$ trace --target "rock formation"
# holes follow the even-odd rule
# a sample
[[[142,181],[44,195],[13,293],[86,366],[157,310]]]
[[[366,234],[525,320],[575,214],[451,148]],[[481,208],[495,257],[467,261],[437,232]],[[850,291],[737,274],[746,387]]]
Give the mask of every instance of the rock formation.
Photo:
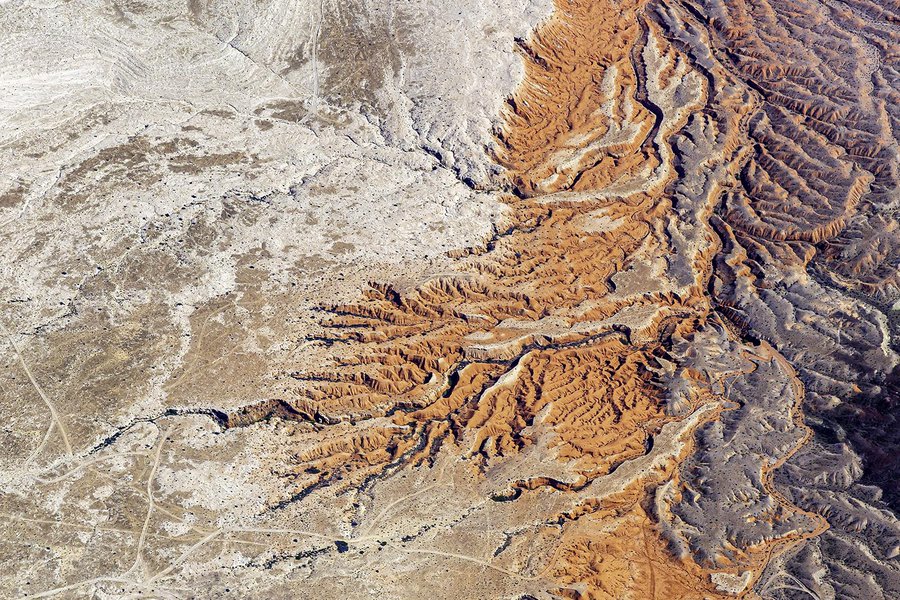
[[[16,1],[21,16],[2,18],[12,102],[2,105],[0,137],[10,174],[0,197],[5,341],[0,511],[6,519],[0,594],[12,597],[323,598],[649,598],[884,599],[900,597],[900,474],[898,314],[900,307],[900,146],[899,4],[846,0],[556,0],[552,6],[518,0],[316,3],[299,0],[123,4],[117,1],[87,16],[66,5],[43,8]]]

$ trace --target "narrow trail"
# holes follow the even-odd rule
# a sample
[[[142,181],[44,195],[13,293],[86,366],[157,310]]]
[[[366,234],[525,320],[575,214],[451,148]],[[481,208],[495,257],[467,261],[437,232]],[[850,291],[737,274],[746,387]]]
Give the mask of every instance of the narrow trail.
[[[146,493],[148,501],[147,511],[135,551],[135,557],[133,565],[125,574],[127,576],[133,572],[137,571],[141,564],[143,552],[155,506],[155,500],[153,490],[156,474],[160,464],[163,448],[169,433],[168,430],[163,430],[157,443],[157,447],[149,474],[146,483]]]
[[[25,360],[17,344],[4,323],[0,322],[0,328],[5,336],[17,357],[31,384],[49,410],[51,418],[51,423],[39,446],[28,458],[26,462],[26,466],[32,463],[40,453],[49,438],[50,432],[54,427],[58,430],[65,449],[66,456],[72,457],[73,451],[66,428],[54,404],[50,399],[36,380],[31,370]]]

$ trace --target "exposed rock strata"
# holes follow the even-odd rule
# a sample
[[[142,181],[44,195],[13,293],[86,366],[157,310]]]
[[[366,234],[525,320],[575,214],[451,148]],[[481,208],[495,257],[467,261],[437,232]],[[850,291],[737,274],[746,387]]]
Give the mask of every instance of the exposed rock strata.
[[[5,316],[7,412],[13,416],[1,507],[18,533],[5,542],[21,571],[1,588],[12,595],[157,595],[285,597],[310,588],[323,597],[684,598],[891,598],[900,595],[896,407],[900,392],[897,347],[899,269],[897,3],[621,0],[557,0],[554,10],[527,35],[521,22],[500,35],[478,4],[463,12],[436,3],[296,6],[281,2],[271,14],[223,3],[192,3],[186,21],[160,8],[118,11],[100,32],[122,40],[131,26],[195,29],[210,42],[184,63],[218,65],[229,88],[210,94],[200,74],[178,93],[162,84],[153,48],[92,40],[115,58],[107,74],[113,90],[149,104],[216,99],[214,106],[133,131],[144,114],[98,107],[60,71],[50,84],[23,78],[22,106],[3,115],[26,132],[3,134],[11,155],[38,146],[52,177],[21,165],[0,196],[0,210],[25,228],[5,233],[15,256],[4,262],[10,310]],[[77,245],[53,215],[58,209],[88,238],[88,263],[68,256]],[[62,96],[78,117],[40,108]],[[516,12],[510,2],[489,5],[495,21]],[[170,185],[192,197],[176,204],[162,191]],[[68,146],[50,143],[55,130],[71,131]],[[504,104],[483,89],[497,84],[509,94]],[[513,47],[524,69],[515,89]],[[107,209],[122,194],[131,200],[118,212]],[[54,276],[19,266],[53,265]],[[301,43],[288,35],[292,27],[310,34]],[[86,141],[89,131],[109,132],[101,142]],[[453,41],[471,32],[477,49]],[[155,97],[133,91],[149,80]],[[257,85],[272,97],[245,93]]]

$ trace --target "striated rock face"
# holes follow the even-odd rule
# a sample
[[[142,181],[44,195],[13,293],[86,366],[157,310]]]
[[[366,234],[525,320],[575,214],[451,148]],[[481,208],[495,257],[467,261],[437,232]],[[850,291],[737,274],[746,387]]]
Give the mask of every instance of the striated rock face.
[[[556,0],[553,6],[519,0],[318,3],[301,0],[120,3],[83,7],[12,2],[0,19],[0,84],[11,92],[0,105],[0,148],[7,168],[0,183],[2,390],[0,593],[3,597],[170,598],[651,598],[900,598],[900,433],[900,332],[900,193],[900,4],[857,1]]]

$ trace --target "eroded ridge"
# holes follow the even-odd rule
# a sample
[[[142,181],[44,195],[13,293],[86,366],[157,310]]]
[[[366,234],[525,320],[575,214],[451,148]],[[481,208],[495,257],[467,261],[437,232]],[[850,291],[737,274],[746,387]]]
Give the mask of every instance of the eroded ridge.
[[[747,139],[754,149],[740,172],[739,184],[724,197],[719,220],[712,221],[725,245],[716,263],[712,291],[733,320],[757,338],[768,340],[792,363],[804,385],[804,407],[817,435],[776,474],[776,480],[800,507],[828,516],[830,530],[773,563],[759,589],[776,598],[805,593],[819,597],[889,597],[900,592],[895,563],[899,523],[882,501],[896,509],[896,461],[886,457],[897,445],[893,426],[888,425],[897,394],[896,322],[892,306],[897,300],[897,144],[896,5],[876,9],[864,3],[811,3],[706,5],[699,16],[713,34],[713,43],[729,70],[752,90],[760,105],[751,118]],[[868,483],[885,487],[885,498]]]
[[[78,138],[54,157],[68,163],[46,187],[21,177],[0,196],[12,224],[45,198],[86,230],[113,195],[165,188],[193,191],[177,211],[134,201],[135,239],[122,241],[115,264],[81,261],[58,276],[80,281],[46,333],[33,332],[48,351],[36,352],[9,321],[9,389],[26,390],[47,413],[37,442],[17,434],[23,457],[3,477],[2,513],[21,520],[24,543],[11,539],[28,571],[8,589],[51,595],[228,596],[240,582],[242,594],[282,598],[310,588],[323,597],[500,597],[521,600],[655,598],[887,599],[900,597],[900,536],[896,409],[900,393],[897,314],[900,304],[898,3],[861,0],[555,0],[553,13],[515,45],[524,73],[491,127],[479,88],[513,76],[510,64],[470,65],[517,35],[479,19],[480,10],[444,6],[281,2],[249,29],[228,32],[229,3],[190,3],[188,20],[211,44],[203,70],[225,63],[243,90],[259,87],[263,96],[188,113],[183,121],[104,143]],[[20,244],[22,264],[35,265],[63,247],[37,233]],[[115,85],[136,90],[146,68],[123,54]],[[362,277],[367,252],[394,266]],[[470,61],[450,78],[428,76],[456,59]],[[52,127],[17,143],[17,150],[57,134]],[[302,41],[273,29],[275,20],[310,36]],[[115,13],[125,30],[152,19]],[[36,78],[40,103],[56,93]],[[466,27],[479,30],[479,44],[467,47]],[[514,14],[520,7],[497,2],[495,14]],[[188,70],[204,92],[216,83]],[[228,178],[239,165],[255,183]],[[32,543],[46,534],[75,542]],[[109,124],[85,116],[84,131]],[[96,243],[116,237],[101,226]],[[411,245],[398,255],[393,239]]]
[[[665,581],[682,596],[787,594],[799,588],[826,596],[839,588],[841,557],[828,536],[847,540],[854,518],[831,520],[861,474],[855,462],[830,505],[818,491],[822,478],[803,471],[812,452],[821,450],[822,430],[808,428],[800,410],[820,410],[825,396],[886,398],[897,378],[885,302],[895,301],[896,153],[891,9],[832,4],[820,7],[666,2],[559,2],[553,16],[519,45],[526,78],[506,104],[493,153],[513,185],[509,225],[482,246],[455,253],[456,272],[405,289],[374,282],[356,303],[326,308],[319,342],[333,357],[332,368],[293,374],[304,386],[296,407],[325,424],[291,473],[299,497],[327,483],[365,489],[391,472],[434,462],[441,451],[456,454],[495,489],[493,500],[525,504],[536,490],[548,489],[569,504],[533,527],[558,526],[562,540],[545,560],[559,595],[582,598],[656,592],[646,583]],[[666,428],[691,423],[681,447],[659,459],[653,445]],[[895,519],[879,509],[877,497],[857,506],[879,522],[878,544],[896,537]],[[878,561],[879,577],[870,589],[891,590],[899,580],[894,565]],[[613,542],[617,528],[640,531],[640,549]],[[649,572],[614,562],[636,552],[646,557]],[[817,560],[831,574],[814,582],[808,555],[812,546]],[[856,369],[865,359],[880,365],[866,374]],[[511,477],[508,465],[527,465],[527,471]],[[890,541],[881,556],[897,555]],[[624,469],[650,461],[652,469]],[[609,565],[596,556],[611,551]]]
[[[633,343],[632,336],[647,328],[657,328],[665,316],[628,300],[594,303],[608,291],[606,280],[616,272],[615,255],[624,251],[608,231],[579,237],[570,223],[583,217],[586,208],[580,207],[543,209],[493,242],[483,255],[470,258],[471,273],[438,279],[404,295],[389,286],[373,285],[362,303],[331,308],[325,339],[337,355],[337,372],[294,374],[307,383],[306,402],[329,419],[365,422],[390,420],[395,436],[407,440],[396,449],[419,446],[425,454],[439,439],[449,436],[468,454],[485,461],[514,453],[539,441],[535,427],[555,431],[560,439],[550,444],[564,461],[573,460],[580,475],[606,471],[612,463],[642,452],[647,434],[663,422],[661,399],[646,366],[659,346],[647,335],[643,343]],[[581,269],[552,262],[552,256],[564,252],[583,259]],[[641,205],[625,209],[626,216],[649,208]],[[622,311],[630,312],[634,322],[612,316]],[[642,240],[631,238],[631,248],[637,248]],[[596,432],[605,429],[610,433],[597,437]]]

